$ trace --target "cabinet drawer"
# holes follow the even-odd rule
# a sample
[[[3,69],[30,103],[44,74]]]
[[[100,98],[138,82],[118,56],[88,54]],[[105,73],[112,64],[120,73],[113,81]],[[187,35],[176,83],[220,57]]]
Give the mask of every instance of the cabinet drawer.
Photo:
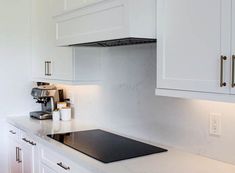
[[[8,124],[8,136],[12,139],[19,140],[20,136],[21,130],[20,130],[14,126],[10,124]]]
[[[92,173],[90,172],[77,164],[76,164],[64,157],[48,149],[44,148],[40,148],[40,158],[41,162],[57,172],[67,173],[79,173],[77,172],[86,173]]]
[[[26,132],[21,131],[19,138],[21,142],[25,144],[25,145],[29,145],[29,146],[33,147],[37,145],[36,141],[33,139],[31,138],[33,137],[31,137],[25,133]]]
[[[41,163],[40,165],[41,169],[40,173],[56,173],[54,170],[48,167],[44,164]]]

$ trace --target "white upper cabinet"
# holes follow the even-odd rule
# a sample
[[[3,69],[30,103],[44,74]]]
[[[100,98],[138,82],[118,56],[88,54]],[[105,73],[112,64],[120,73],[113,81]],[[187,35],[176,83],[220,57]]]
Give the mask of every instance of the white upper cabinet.
[[[155,29],[156,19],[155,15],[156,11],[156,0],[146,0],[142,1],[130,0],[84,0],[80,1],[72,0],[66,0],[65,5],[67,10],[60,14],[55,16],[56,26],[56,42],[58,46],[65,46],[84,43],[99,41],[133,37],[142,38],[156,38],[156,34]]]
[[[79,48],[67,47],[56,47],[56,43],[55,36],[56,35],[55,28],[56,24],[53,18],[54,13],[61,11],[61,8],[64,7],[64,1],[60,0],[33,0],[32,3],[32,67],[33,81],[53,82],[58,83],[63,83],[74,84],[85,83],[89,84],[91,82],[98,81],[98,77],[100,68],[100,63],[98,59],[100,59],[100,53],[89,57],[84,53],[79,53]],[[88,54],[95,53],[93,47],[86,51]],[[84,57],[88,57],[85,62]],[[96,57],[92,60],[91,57]],[[81,51],[83,50],[81,47]],[[89,71],[86,70],[89,69]]]
[[[231,0],[158,0],[157,3],[157,83],[156,95],[178,96],[182,96],[187,92],[196,95],[199,93],[203,93],[230,94],[231,92],[231,48]],[[181,91],[187,91],[184,93],[178,93]]]
[[[51,9],[54,9],[55,0],[33,0],[32,3],[32,55],[33,59],[32,63],[33,67],[33,77],[36,78],[50,79],[71,80],[72,78],[72,48],[57,48],[55,45],[55,30],[54,32],[55,23],[52,17],[53,13]]]

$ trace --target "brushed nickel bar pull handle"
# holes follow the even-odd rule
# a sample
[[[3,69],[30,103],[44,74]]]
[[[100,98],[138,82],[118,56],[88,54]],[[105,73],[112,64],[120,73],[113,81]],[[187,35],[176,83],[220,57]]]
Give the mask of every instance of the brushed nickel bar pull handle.
[[[47,76],[47,61],[45,61],[45,76]]]
[[[68,167],[64,166],[62,162],[58,163],[57,164],[57,165],[66,170],[70,170],[70,167]]]
[[[18,147],[16,147],[16,162],[18,162]]]
[[[21,163],[23,161],[21,160],[20,159],[20,152],[21,150],[18,146],[18,163]]]
[[[224,87],[228,84],[225,82],[224,81],[224,61],[228,59],[227,58],[226,56],[221,56],[220,61],[220,87]]]
[[[47,63],[47,76],[51,76],[48,74],[50,73],[49,70],[49,60]]]
[[[28,143],[31,142],[25,138],[22,138],[22,140]]]
[[[53,75],[51,73],[51,61],[48,61],[48,76],[49,76]]]
[[[36,146],[36,143],[32,142],[34,141],[29,141],[29,145],[30,144],[34,146]]]
[[[235,73],[234,75],[235,71],[235,55],[232,55],[232,88],[234,88],[235,86]]]

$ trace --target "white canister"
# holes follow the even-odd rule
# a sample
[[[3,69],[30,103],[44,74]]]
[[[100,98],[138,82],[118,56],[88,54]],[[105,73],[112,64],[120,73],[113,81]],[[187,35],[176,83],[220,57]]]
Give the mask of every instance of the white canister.
[[[52,117],[53,121],[60,121],[60,111],[56,110],[54,111],[53,112]]]
[[[60,109],[61,120],[63,121],[67,121],[71,120],[71,108],[67,107],[68,108],[64,108]]]

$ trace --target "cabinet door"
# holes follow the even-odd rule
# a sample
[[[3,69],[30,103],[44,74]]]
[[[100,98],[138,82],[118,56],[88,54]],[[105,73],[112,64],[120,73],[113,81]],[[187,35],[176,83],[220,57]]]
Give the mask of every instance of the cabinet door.
[[[72,80],[73,78],[73,52],[71,47],[56,47],[56,41],[55,37],[56,31],[55,33],[56,24],[52,17],[53,16],[53,12],[49,9],[53,9],[56,5],[58,2],[58,0],[53,0],[47,1],[49,0],[42,0],[46,2],[47,2],[48,10],[50,12],[48,15],[48,25],[47,23],[48,30],[49,34],[50,32],[51,51],[52,62],[51,67],[51,78],[57,80]]]
[[[41,172],[40,170],[40,173],[55,173],[57,172],[52,169],[41,163],[40,168]]]
[[[222,55],[229,57],[230,47],[230,16],[231,0],[157,0],[157,37],[158,41],[157,46],[157,89],[167,89],[204,92],[219,93],[229,93],[230,63],[229,59],[223,61],[223,82],[227,82],[226,86],[220,87],[221,67],[220,60]]]
[[[51,60],[51,38],[50,34],[48,31],[48,18],[49,18],[48,14],[48,10],[46,7],[47,3],[45,3],[45,0],[33,0],[32,3],[32,59],[33,57],[32,64],[32,69],[33,77],[36,78],[50,78],[46,74],[48,70],[46,66],[45,62]]]
[[[23,144],[21,147],[21,151],[22,167],[22,172],[25,173],[35,173],[34,168],[34,151],[33,147],[32,147],[27,144]]]
[[[18,150],[19,145],[15,140],[10,138],[9,141],[9,153],[8,151],[9,157],[8,155],[9,161],[9,169],[10,173],[22,173],[21,170],[21,163],[19,161],[18,153],[17,148]]]
[[[55,13],[54,8],[56,8],[57,0],[33,0],[32,5],[32,46],[33,68],[33,78],[41,78],[61,80],[71,80],[73,75],[72,70],[72,47],[56,47],[55,32],[56,25],[53,19],[53,13]],[[45,67],[45,62],[49,60],[49,64]],[[51,75],[45,75],[45,73],[49,73]]]

